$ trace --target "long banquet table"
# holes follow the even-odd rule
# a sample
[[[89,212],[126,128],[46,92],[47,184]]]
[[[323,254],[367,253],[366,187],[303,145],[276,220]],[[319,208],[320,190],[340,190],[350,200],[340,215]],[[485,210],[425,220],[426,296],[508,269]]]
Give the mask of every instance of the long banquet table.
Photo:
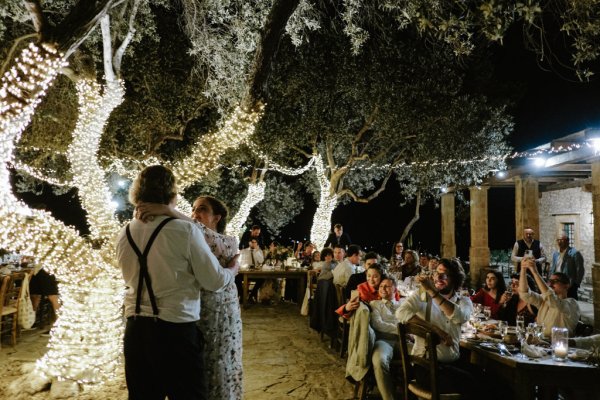
[[[243,276],[243,293],[242,304],[245,309],[248,305],[247,302],[249,290],[249,284],[251,279],[274,279],[278,278],[295,279],[299,281],[297,289],[298,291],[298,301],[299,307],[302,303],[304,297],[306,286],[306,280],[307,274],[306,270],[297,269],[281,270],[283,269],[265,270],[242,269],[238,272]]]
[[[466,352],[470,358],[470,362],[484,368],[489,375],[496,377],[513,388],[514,392],[514,399],[527,400],[536,398],[534,392],[536,386],[554,389],[564,389],[574,391],[578,393],[585,393],[583,398],[599,398],[600,388],[600,368],[581,362],[569,360],[564,362],[555,361],[549,356],[541,358],[521,359],[514,356],[509,357],[480,347],[478,343],[466,340],[460,340],[461,353]]]

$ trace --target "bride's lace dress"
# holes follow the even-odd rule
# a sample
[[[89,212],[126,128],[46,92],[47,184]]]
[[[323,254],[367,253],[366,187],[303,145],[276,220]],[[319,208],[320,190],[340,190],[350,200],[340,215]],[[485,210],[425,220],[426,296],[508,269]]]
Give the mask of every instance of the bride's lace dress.
[[[234,280],[230,284],[221,290],[214,292],[202,290],[201,295],[201,314],[198,325],[203,335],[205,342],[204,354],[205,358],[206,384],[208,388],[208,399],[220,400],[229,399],[242,399],[242,326],[240,306]],[[224,268],[229,261],[238,251],[238,241],[235,237],[223,235],[211,230],[201,223],[195,224],[202,230],[209,247]]]

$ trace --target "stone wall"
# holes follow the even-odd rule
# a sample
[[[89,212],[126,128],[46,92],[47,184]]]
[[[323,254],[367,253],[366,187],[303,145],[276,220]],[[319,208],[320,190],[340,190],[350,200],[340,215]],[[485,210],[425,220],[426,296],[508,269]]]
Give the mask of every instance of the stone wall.
[[[580,292],[580,301],[591,301],[591,272],[594,259],[592,200],[592,194],[583,190],[583,188],[572,188],[555,191],[542,192],[539,202],[540,227],[539,238],[546,251],[549,262],[552,254],[557,249],[556,238],[563,222],[575,222],[575,236],[573,246],[581,252],[584,258],[586,272]]]

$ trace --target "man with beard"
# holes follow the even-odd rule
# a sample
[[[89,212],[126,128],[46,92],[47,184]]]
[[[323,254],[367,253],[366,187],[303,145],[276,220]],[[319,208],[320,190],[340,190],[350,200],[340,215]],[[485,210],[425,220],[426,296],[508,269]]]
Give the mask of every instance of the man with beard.
[[[433,279],[419,274],[415,279],[420,283],[427,293],[427,301],[422,300],[419,291],[404,300],[396,312],[396,317],[400,323],[415,323],[421,325],[434,332],[440,337],[441,342],[437,347],[437,357],[441,371],[439,375],[439,388],[442,393],[460,393],[467,398],[475,398],[477,391],[475,378],[466,370],[468,366],[460,364],[459,357],[461,325],[468,320],[473,310],[472,301],[467,297],[460,296],[458,292],[464,281],[465,275],[461,265],[457,261],[448,259],[441,259],[433,275]],[[426,346],[422,338],[416,338],[411,354],[418,355],[425,355]],[[428,371],[422,368],[414,368],[419,384],[427,385],[429,381]]]

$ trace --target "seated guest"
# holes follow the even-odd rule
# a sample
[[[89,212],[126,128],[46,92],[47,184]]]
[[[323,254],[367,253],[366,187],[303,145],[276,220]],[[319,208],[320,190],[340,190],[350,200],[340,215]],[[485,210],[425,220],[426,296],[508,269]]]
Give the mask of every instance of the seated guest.
[[[420,271],[420,267],[418,263],[419,257],[417,252],[413,250],[406,250],[404,256],[404,262],[400,268],[402,279],[406,279],[408,277],[417,275]]]
[[[330,248],[324,248],[321,254],[322,261],[318,262],[316,270],[320,271],[319,276],[318,274],[317,280],[329,279],[333,279],[333,275],[332,271],[334,267],[333,258],[333,250]]]
[[[439,265],[440,258],[437,256],[433,256],[429,259],[428,266],[429,271],[432,275],[436,270],[438,263]]]
[[[383,271],[383,267],[379,264],[376,263],[369,266],[369,268],[366,272],[367,274],[367,278],[366,282],[359,284],[357,288],[358,296],[353,297],[345,304],[339,307],[335,312],[346,318],[350,318],[352,314],[359,306],[360,301],[366,302],[367,304],[373,300],[380,300],[378,289],[381,281],[384,276]]]
[[[314,251],[312,255],[312,260],[311,267],[309,268],[314,268],[315,264],[320,262],[321,260],[321,252],[319,251]]]
[[[534,260],[530,259],[524,259],[521,264],[521,268],[519,286],[519,294],[526,302],[538,307],[537,324],[544,324],[544,335],[550,338],[552,327],[565,327],[569,330],[569,334],[573,335],[576,326],[579,319],[580,313],[576,299],[566,297],[570,286],[570,280],[568,276],[563,273],[558,272],[551,275],[547,285],[542,278],[538,271]],[[528,270],[531,274],[542,294],[532,292],[529,288],[526,276]]]
[[[301,263],[301,266],[310,266],[312,263],[312,255],[316,247],[308,240],[305,244],[299,243],[298,244],[297,250],[295,254],[295,258]]]
[[[366,281],[366,270],[368,270],[369,266],[373,264],[378,262],[378,257],[377,253],[373,252],[369,252],[365,254],[363,266],[364,270],[351,275],[345,288],[344,293],[346,298],[350,298],[351,291],[356,289],[358,285]]]
[[[347,257],[341,262],[337,265],[333,271],[334,279],[334,284],[339,285],[345,287],[351,275],[355,273],[360,259],[360,247],[356,245],[350,245],[347,252]],[[334,250],[334,255],[336,250],[340,248],[337,246]]]
[[[384,277],[381,281],[378,291],[381,300],[374,300],[370,302],[371,310],[371,325],[375,331],[376,337],[372,355],[372,364],[378,390],[384,400],[392,400],[396,398],[395,393],[395,387],[390,370],[390,364],[395,353],[398,354],[398,350],[397,320],[394,313],[400,304],[396,299],[396,281],[391,277]]]
[[[429,264],[429,260],[431,259],[432,255],[427,253],[421,253],[419,256],[419,265],[422,271],[428,268]]]
[[[486,277],[485,286],[479,290],[476,294],[470,297],[472,302],[475,303],[490,307],[491,311],[491,319],[498,319],[498,314],[500,309],[508,299],[502,296],[506,290],[506,285],[503,277],[501,273],[497,271],[488,271]]]
[[[396,242],[393,247],[392,250],[389,261],[389,266],[391,269],[395,269],[399,268],[402,264],[403,263],[403,259],[404,247],[402,242]]]
[[[524,317],[525,327],[530,323],[534,323],[537,315],[537,308],[531,304],[529,304],[522,299],[518,294],[519,284],[519,274],[513,274],[511,277],[511,291],[505,291],[501,300],[502,305],[498,313],[498,319],[505,321],[511,326],[516,326],[516,316],[520,315]],[[528,286],[533,287],[532,282]],[[530,279],[529,274],[526,278]]]
[[[443,373],[439,374],[439,386],[441,392],[461,393],[466,398],[477,398],[476,393],[480,395],[476,387],[477,383],[472,376],[459,361],[461,325],[468,320],[473,310],[472,302],[468,297],[460,296],[457,292],[462,285],[465,278],[465,274],[460,264],[456,260],[441,259],[432,278],[420,275],[415,278],[427,292],[429,298],[427,302],[422,301],[418,292],[405,299],[395,313],[397,318],[401,323],[412,322],[423,326],[439,335],[441,342],[437,347],[437,354],[438,362],[443,365]],[[425,355],[426,346],[422,338],[417,337],[411,353],[417,355]],[[423,385],[429,385],[428,371],[416,366],[415,371],[418,382]],[[428,304],[430,304],[430,315],[427,321],[427,312]]]
[[[295,255],[301,266],[309,268],[313,265],[313,254],[315,251],[315,245],[308,240],[305,244],[299,243]],[[285,279],[285,288],[284,299],[291,302],[296,303],[302,299],[298,299],[298,282],[293,279]]]
[[[338,246],[334,246],[333,249],[334,257],[334,261],[336,264],[336,265],[341,262],[343,262],[346,255],[346,250],[342,247]]]
[[[249,246],[240,251],[240,265],[247,265],[255,267],[260,266],[264,261],[264,255],[256,239],[251,239],[249,242]]]
[[[258,241],[252,237],[249,242],[249,247],[245,248],[240,251],[240,266],[249,266],[253,268],[260,266],[264,261],[264,256],[262,251],[258,245]],[[253,287],[249,295],[249,300],[254,303],[257,299],[258,291],[264,282],[264,279],[256,279]],[[238,289],[238,293],[241,298],[242,292],[242,274],[236,276],[236,285]]]
[[[279,243],[276,241],[272,241],[269,245],[269,249],[264,256],[265,263],[268,264],[279,265],[284,260],[285,254],[282,254],[279,249]]]

